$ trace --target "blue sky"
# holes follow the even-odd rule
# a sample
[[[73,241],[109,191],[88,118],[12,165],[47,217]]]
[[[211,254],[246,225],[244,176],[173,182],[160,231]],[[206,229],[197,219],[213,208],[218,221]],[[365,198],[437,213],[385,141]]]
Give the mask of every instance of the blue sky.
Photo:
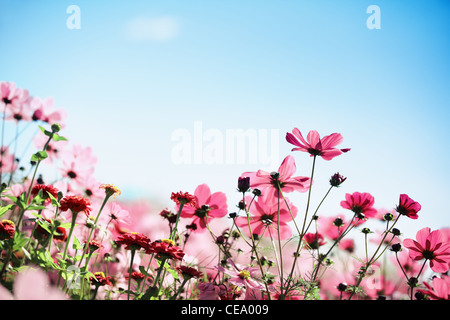
[[[196,121],[201,122],[203,130],[223,134],[228,130],[279,130],[278,153],[279,163],[288,153],[295,156],[299,175],[310,175],[311,159],[304,153],[291,153],[291,147],[284,139],[285,133],[297,127],[304,133],[314,129],[322,135],[339,132],[345,137],[341,147],[352,147],[351,152],[329,161],[318,161],[313,199],[317,204],[326,189],[328,177],[338,170],[349,179],[333,194],[323,209],[323,214],[344,213],[338,204],[347,192],[371,192],[378,207],[393,208],[400,193],[406,193],[423,205],[419,221],[406,221],[401,227],[412,236],[418,228],[449,226],[446,198],[450,192],[448,162],[450,66],[449,62],[450,28],[448,21],[450,6],[448,1],[167,1],[12,1],[1,0],[0,5],[0,80],[15,82],[33,95],[54,97],[56,108],[65,108],[68,113],[66,135],[72,142],[92,147],[98,159],[95,174],[99,180],[120,186],[124,197],[144,197],[160,201],[159,206],[170,205],[169,197],[172,191],[193,191],[198,184],[208,183],[213,191],[225,191],[229,197],[230,212],[236,201],[236,181],[241,172],[260,169],[263,163],[201,164],[174,164],[171,154],[178,141],[172,141],[172,134],[182,128],[193,135]],[[381,29],[368,30],[366,22],[370,15],[365,10],[371,5],[379,6],[381,14]],[[80,7],[81,29],[67,29],[66,20],[71,16],[65,11],[71,4]],[[303,209],[305,194],[291,195]]]

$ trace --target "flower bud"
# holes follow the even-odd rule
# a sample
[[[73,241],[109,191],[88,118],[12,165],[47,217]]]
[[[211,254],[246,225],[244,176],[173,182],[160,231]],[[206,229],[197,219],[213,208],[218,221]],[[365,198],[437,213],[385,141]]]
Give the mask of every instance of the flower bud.
[[[61,125],[54,123],[56,124],[52,124],[51,126],[51,130],[52,128],[53,133],[56,133],[60,131],[61,129]]]
[[[250,188],[250,177],[239,177],[238,180],[238,191],[243,193],[247,192]]]

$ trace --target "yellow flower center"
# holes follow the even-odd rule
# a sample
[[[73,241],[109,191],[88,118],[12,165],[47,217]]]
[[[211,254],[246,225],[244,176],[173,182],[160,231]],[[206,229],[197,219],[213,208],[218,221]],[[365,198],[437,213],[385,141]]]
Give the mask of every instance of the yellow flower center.
[[[175,242],[173,240],[169,239],[162,239],[161,241],[165,243],[169,244],[173,246],[175,245]]]
[[[240,271],[239,275],[242,279],[246,279],[250,278],[250,272],[245,270],[241,270],[243,271]]]

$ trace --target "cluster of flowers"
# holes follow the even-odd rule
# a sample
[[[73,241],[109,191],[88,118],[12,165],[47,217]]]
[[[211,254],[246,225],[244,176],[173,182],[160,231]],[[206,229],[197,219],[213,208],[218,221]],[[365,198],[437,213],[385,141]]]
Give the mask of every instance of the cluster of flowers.
[[[26,169],[2,141],[0,165],[1,188],[0,201],[0,299],[90,299],[157,300],[194,299],[217,300],[390,299],[450,299],[450,228],[432,230],[426,227],[418,231],[415,239],[405,238],[395,226],[399,219],[418,219],[421,205],[405,194],[399,195],[399,202],[390,210],[374,208],[374,196],[365,192],[347,193],[339,205],[348,212],[348,216],[322,216],[318,214],[320,207],[332,190],[340,187],[348,179],[337,173],[330,177],[328,190],[315,210],[310,208],[316,162],[319,158],[328,161],[349,151],[337,148],[343,139],[338,132],[322,137],[315,131],[310,131],[305,139],[298,128],[286,134],[286,141],[294,146],[293,151],[306,152],[312,159],[311,176],[296,176],[295,158],[288,154],[276,172],[244,172],[237,180],[237,191],[243,195],[234,212],[230,212],[225,192],[212,192],[207,184],[201,184],[192,192],[173,192],[170,197],[173,202],[173,209],[154,210],[146,201],[122,202],[115,198],[122,193],[115,185],[98,183],[94,174],[96,160],[90,148],[75,145],[70,150],[67,140],[59,134],[63,127],[64,111],[52,111],[53,100],[31,97],[27,91],[16,87],[14,83],[4,82],[0,84],[0,106],[3,110],[3,128],[7,120],[16,124],[37,122],[50,127],[50,131],[41,126],[34,140],[37,151],[31,157],[29,174],[24,173]],[[365,257],[355,259],[355,240],[349,236],[357,229],[364,235]],[[59,176],[48,184],[38,170],[41,163],[56,167]],[[307,194],[304,213],[301,217],[299,207],[288,198],[287,193],[299,192]],[[384,230],[375,235],[366,225],[367,220],[379,220]],[[370,241],[375,247],[371,255],[367,246]],[[20,134],[16,129],[17,134],[12,144],[17,145]]]

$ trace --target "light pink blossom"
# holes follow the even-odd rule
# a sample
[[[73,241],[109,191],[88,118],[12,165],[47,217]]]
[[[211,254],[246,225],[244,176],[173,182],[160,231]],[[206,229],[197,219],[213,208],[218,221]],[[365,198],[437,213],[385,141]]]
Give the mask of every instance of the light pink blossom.
[[[338,133],[334,133],[327,136],[321,138],[318,132],[314,130],[310,131],[307,136],[307,140],[304,139],[299,129],[294,128],[292,133],[286,133],[286,141],[296,146],[292,151],[297,151],[308,152],[311,156],[319,156],[326,160],[330,160],[337,156],[349,151],[349,148],[343,149],[334,148],[343,141],[342,135]]]

